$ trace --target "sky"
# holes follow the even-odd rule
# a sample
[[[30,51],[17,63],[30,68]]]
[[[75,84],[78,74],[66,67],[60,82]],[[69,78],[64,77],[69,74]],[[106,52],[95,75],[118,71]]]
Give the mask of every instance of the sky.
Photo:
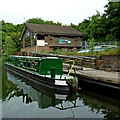
[[[9,22],[15,24],[20,24],[24,22],[29,19],[34,18],[41,18],[41,19],[55,22],[59,22],[63,24],[64,25],[69,25],[72,23],[76,25],[79,23],[81,23],[84,19],[88,19],[88,17],[91,17],[94,13],[95,15],[97,10],[98,11],[102,14],[104,11],[104,6],[109,2],[106,0],[0,0],[0,20],[4,20],[5,22]]]

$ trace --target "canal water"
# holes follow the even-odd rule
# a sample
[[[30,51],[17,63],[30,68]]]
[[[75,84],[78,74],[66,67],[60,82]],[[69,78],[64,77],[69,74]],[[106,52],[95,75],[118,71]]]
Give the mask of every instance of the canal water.
[[[7,73],[3,73],[3,81],[2,86],[3,84],[2,93],[2,118],[105,118],[109,120],[116,120],[120,119],[120,106],[119,101],[111,97],[104,96],[100,94],[96,94],[90,91],[89,91],[82,89],[79,93],[67,95],[54,94],[48,91],[46,91],[37,87],[36,88],[34,84],[26,83],[23,79],[18,76],[14,76],[14,75],[8,72]]]

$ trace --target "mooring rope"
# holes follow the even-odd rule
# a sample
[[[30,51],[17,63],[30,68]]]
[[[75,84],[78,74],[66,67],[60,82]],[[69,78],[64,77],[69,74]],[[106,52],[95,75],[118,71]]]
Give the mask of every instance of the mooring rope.
[[[70,70],[67,76],[68,78],[71,72],[73,67],[74,67],[75,61],[74,59],[73,61],[73,65],[72,65]]]
[[[73,116],[72,115],[73,119],[75,115],[69,103],[69,101],[67,101],[67,103],[71,111]]]

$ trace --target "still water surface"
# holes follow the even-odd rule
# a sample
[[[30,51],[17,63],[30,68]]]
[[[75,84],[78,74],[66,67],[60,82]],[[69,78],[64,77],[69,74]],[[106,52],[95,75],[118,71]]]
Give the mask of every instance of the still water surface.
[[[62,95],[50,93],[39,88],[24,82],[24,80],[17,76],[17,77],[7,72],[7,78],[9,79],[3,79],[3,86],[2,115],[3,118],[74,118],[105,118],[113,120],[114,119],[118,119],[120,118],[120,114],[119,101],[118,101],[114,99],[99,95],[100,94],[91,93],[93,92],[83,90],[77,94],[66,95]]]

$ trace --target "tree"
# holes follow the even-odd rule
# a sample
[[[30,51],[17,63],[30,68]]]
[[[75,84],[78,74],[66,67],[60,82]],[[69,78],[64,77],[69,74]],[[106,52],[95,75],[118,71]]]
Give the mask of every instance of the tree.
[[[78,25],[75,25],[71,23],[70,27],[74,28],[74,29],[78,30]]]
[[[20,34],[22,32],[17,31],[19,32],[14,32],[10,33],[10,36],[13,41],[15,44],[17,49],[15,50],[19,51],[20,51],[20,50],[22,46],[22,42],[23,41],[19,40]]]
[[[14,25],[11,23],[6,23],[2,20],[0,23],[2,24],[2,32],[1,30],[2,34],[2,43],[4,43],[7,36],[8,36],[12,39],[16,46],[16,51],[20,51],[21,47],[21,43],[22,44],[20,40],[19,41],[20,34],[22,30],[23,26],[23,24]]]
[[[120,40],[120,36],[119,32],[120,26],[119,28],[120,24],[120,2],[110,2],[105,6],[106,10],[105,9],[104,14],[100,14],[97,10],[97,13],[94,15],[90,17],[88,18],[90,19],[85,19],[82,23],[78,23],[80,24],[75,26],[76,25],[71,24],[71,28],[72,27],[82,32],[86,35],[84,38],[86,40],[94,38],[96,42],[97,41],[105,41],[103,42],[110,41],[118,41]]]
[[[89,20],[85,19],[84,20],[81,24],[80,22],[78,26],[78,31],[79,31],[83,32],[86,36],[85,35],[85,39],[88,39],[89,37],[90,32],[91,31],[87,30],[86,29],[90,23],[90,18]]]
[[[88,35],[91,40],[93,38],[97,41],[102,41],[100,40],[105,41],[104,35],[105,37],[106,34],[106,32],[105,23],[106,25],[105,21],[106,23],[106,18],[100,15],[100,14],[97,10],[97,14],[92,16],[90,19],[90,24],[87,26],[86,31],[89,31],[89,35]]]
[[[5,41],[3,44],[3,52],[2,50],[3,55],[6,55],[7,56],[12,54],[15,53],[16,49],[15,47],[15,43],[13,41],[10,36],[6,36]]]
[[[109,38],[110,42],[112,40],[116,41],[117,39],[117,41],[120,40],[120,36],[119,32],[120,28],[120,2],[109,2],[105,7],[106,9],[104,15],[104,17],[105,15],[107,19],[106,28],[108,31],[106,38],[108,40]]]
[[[40,18],[34,18],[27,20],[26,23],[30,23],[37,24],[44,24],[44,20]]]
[[[56,23],[52,22],[54,21],[44,21],[43,19],[39,18],[33,18],[26,21],[26,23],[41,24],[45,24],[52,25],[56,25],[61,26],[63,24],[58,22]]]

